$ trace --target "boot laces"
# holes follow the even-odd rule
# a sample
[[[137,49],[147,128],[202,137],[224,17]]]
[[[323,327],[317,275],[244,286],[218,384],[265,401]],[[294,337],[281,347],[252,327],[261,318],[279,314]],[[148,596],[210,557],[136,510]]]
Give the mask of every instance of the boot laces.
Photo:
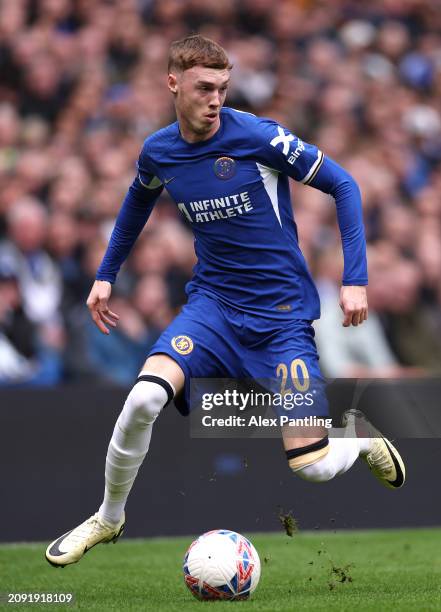
[[[373,450],[367,457],[370,466],[375,469],[378,473],[386,474],[390,473],[391,469],[391,462],[389,457],[383,449],[379,446]]]
[[[87,520],[72,531],[66,539],[64,543],[75,545],[95,535],[97,535],[106,530],[105,526],[100,522],[98,516],[94,515]]]

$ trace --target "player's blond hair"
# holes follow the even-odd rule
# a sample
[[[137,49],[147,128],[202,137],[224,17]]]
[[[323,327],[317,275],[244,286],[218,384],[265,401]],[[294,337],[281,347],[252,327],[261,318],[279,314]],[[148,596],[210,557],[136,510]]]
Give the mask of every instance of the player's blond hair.
[[[212,40],[198,34],[188,36],[184,38],[173,42],[170,48],[168,64],[168,73],[175,71],[181,72],[189,69],[195,66],[200,66],[217,69],[226,69],[231,70],[232,66],[225,50],[219,44]]]

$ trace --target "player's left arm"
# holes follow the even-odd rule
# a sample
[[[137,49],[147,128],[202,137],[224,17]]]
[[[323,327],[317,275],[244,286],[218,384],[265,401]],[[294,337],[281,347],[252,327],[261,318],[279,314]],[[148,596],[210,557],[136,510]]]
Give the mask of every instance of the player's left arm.
[[[305,183],[333,196],[336,202],[337,216],[342,242],[344,261],[344,270],[339,302],[344,314],[343,326],[347,327],[351,325],[357,326],[367,319],[368,313],[368,308],[366,286],[368,282],[365,235],[363,222],[361,196],[358,185],[351,175],[333,160],[323,156],[323,160],[318,171],[311,180]]]
[[[259,144],[259,154],[270,167],[298,181],[318,189],[333,196],[335,200],[344,256],[344,268],[340,298],[340,305],[344,314],[343,326],[358,325],[368,318],[368,310],[366,288],[368,282],[365,238],[360,190],[352,176],[338,164],[326,156],[315,146],[304,142],[285,128],[270,120],[261,120],[257,137]]]

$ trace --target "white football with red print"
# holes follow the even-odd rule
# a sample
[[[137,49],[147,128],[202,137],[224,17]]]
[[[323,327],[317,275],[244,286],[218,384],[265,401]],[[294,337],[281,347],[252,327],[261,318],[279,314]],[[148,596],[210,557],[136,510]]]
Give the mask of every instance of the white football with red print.
[[[257,551],[249,540],[237,532],[221,529],[204,533],[191,544],[185,556],[183,566],[185,583],[195,597],[202,600],[225,599],[229,600],[247,599],[256,588],[259,581],[261,568],[260,561]]]

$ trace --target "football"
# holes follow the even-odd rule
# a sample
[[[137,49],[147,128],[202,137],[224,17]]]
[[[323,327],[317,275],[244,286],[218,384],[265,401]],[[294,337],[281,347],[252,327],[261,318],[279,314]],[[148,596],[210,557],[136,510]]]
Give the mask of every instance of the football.
[[[240,534],[229,530],[213,530],[202,535],[191,544],[186,553],[183,564],[184,579],[187,586],[195,597],[201,600],[240,600],[247,599],[256,588],[259,581],[261,568],[260,561],[257,551],[249,540]]]

